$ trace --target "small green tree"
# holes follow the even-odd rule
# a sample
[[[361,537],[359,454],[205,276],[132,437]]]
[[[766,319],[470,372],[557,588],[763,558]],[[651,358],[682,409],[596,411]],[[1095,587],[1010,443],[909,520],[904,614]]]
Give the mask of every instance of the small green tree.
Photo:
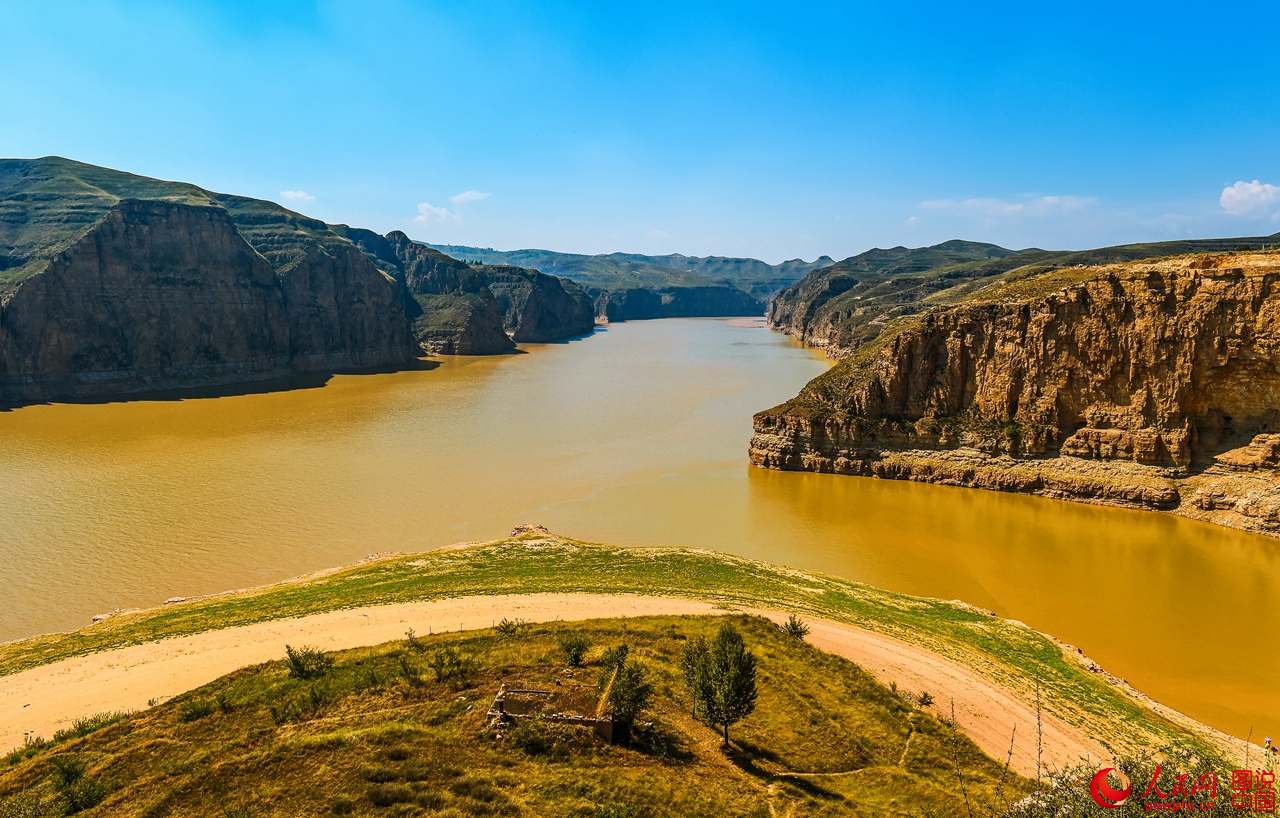
[[[584,657],[591,644],[589,638],[579,632],[571,632],[559,636],[558,644],[568,664],[573,667],[580,667],[583,663]]]
[[[607,707],[615,723],[629,728],[640,714],[648,705],[652,696],[653,689],[643,665],[625,659],[611,669],[607,668],[602,669],[601,675],[604,703]]]
[[[709,645],[703,640],[692,640],[682,657],[682,670],[696,704],[696,711],[710,724],[721,728],[724,746],[729,747],[729,727],[743,719],[754,710],[757,696],[757,668],[755,656],[748,650],[739,632],[726,621]]]
[[[629,647],[625,642],[616,647],[607,649],[600,660],[602,669],[599,678],[598,685],[602,690],[615,669],[625,665],[629,652]]]
[[[802,641],[810,633],[810,627],[794,614],[791,614],[786,622],[781,628],[787,635]]]
[[[687,641],[682,651],[680,666],[683,678],[693,700],[692,712],[693,718],[699,718],[701,711],[701,701],[699,692],[703,684],[702,677],[706,668],[709,649],[707,641],[704,636],[699,635]]]

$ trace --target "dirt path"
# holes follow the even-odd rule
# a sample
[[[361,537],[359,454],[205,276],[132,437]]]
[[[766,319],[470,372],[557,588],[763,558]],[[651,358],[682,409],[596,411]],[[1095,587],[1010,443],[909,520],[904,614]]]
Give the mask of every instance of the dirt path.
[[[26,735],[48,736],[78,718],[106,711],[136,710],[199,686],[240,667],[281,658],[285,644],[309,644],[329,651],[401,639],[409,627],[422,634],[490,627],[503,617],[538,622],[629,616],[716,614],[725,610],[707,602],[647,596],[586,594],[530,594],[481,596],[357,608],[200,633],[76,657],[0,678],[0,752],[21,743]],[[809,620],[812,630],[808,640],[815,646],[858,663],[886,684],[893,682],[910,691],[928,690],[935,698],[934,711],[947,715],[954,697],[958,724],[987,754],[1002,761],[1007,753],[1011,731],[1018,725],[1013,767],[1026,775],[1035,772],[1035,711],[1019,699],[974,672],[933,653],[889,637],[831,621]],[[1050,766],[1086,756],[1103,757],[1103,749],[1066,723],[1045,717],[1043,761]],[[754,610],[778,622],[786,619],[786,612]]]

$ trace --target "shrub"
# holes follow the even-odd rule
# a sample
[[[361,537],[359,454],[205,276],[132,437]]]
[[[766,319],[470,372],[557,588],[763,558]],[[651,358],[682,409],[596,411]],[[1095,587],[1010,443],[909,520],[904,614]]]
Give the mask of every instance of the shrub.
[[[348,797],[341,796],[334,799],[331,808],[331,812],[336,815],[349,815],[354,814],[356,806],[355,801]]]
[[[426,644],[416,636],[415,630],[411,628],[406,631],[406,641],[407,647],[417,652],[425,652],[426,648]]]
[[[513,620],[505,617],[495,626],[495,630],[500,637],[504,638],[513,638],[519,635],[525,629],[526,625],[525,621],[519,619]]]
[[[934,699],[932,695],[926,691],[922,691],[917,698],[918,704],[922,707],[928,707],[932,705],[934,701]]]
[[[38,736],[26,735],[22,745],[8,752],[5,757],[6,763],[11,766],[33,756],[51,744],[48,740]]]
[[[333,657],[315,648],[306,646],[296,649],[286,644],[286,660],[290,676],[299,679],[311,679],[318,678],[328,673],[335,666]]]
[[[458,650],[450,645],[436,651],[433,655],[431,661],[431,666],[437,682],[448,682],[455,688],[466,687],[477,670],[477,662],[473,657]]]
[[[576,632],[571,632],[560,635],[558,643],[567,663],[572,667],[580,667],[591,644],[590,640],[586,635]]]
[[[190,699],[183,702],[179,707],[179,720],[184,723],[196,721],[213,713],[214,709],[214,703],[206,699]]]
[[[71,727],[62,729],[55,732],[53,738],[53,743],[58,743],[75,738],[80,738],[117,722],[125,718],[126,714],[122,712],[104,712],[76,719]]]
[[[810,633],[810,627],[794,614],[791,614],[786,622],[782,625],[782,629],[785,634],[796,639],[803,640]]]
[[[411,686],[418,687],[422,685],[423,681],[420,673],[416,666],[407,656],[401,655],[398,660],[402,675]]]
[[[625,665],[629,652],[629,647],[625,642],[616,647],[607,649],[601,659],[602,668],[598,685],[602,690],[607,680],[611,677],[614,670]]]
[[[73,814],[92,808],[102,802],[107,794],[105,786],[96,780],[86,776],[87,763],[77,755],[60,755],[51,759],[54,775],[55,786],[65,801],[67,814]]]

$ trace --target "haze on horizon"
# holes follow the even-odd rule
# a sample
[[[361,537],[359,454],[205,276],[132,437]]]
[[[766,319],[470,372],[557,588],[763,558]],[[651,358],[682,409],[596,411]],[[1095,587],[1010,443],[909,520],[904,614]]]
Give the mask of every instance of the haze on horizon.
[[[595,253],[616,251],[786,258],[845,257],[873,246],[922,245],[959,237],[1014,247],[1076,248],[1187,237],[1271,234],[1280,228],[1280,109],[1272,103],[1280,56],[1251,35],[1280,24],[1280,8],[1267,3],[1229,3],[1210,14],[1182,4],[1077,4],[1050,13],[1011,3],[980,12],[943,3],[922,4],[905,15],[897,4],[811,5],[661,3],[627,9],[576,3],[421,4],[405,2],[104,2],[53,2],[6,7],[6,47],[0,54],[0,156],[59,156],[280,202],[309,215],[443,243]]]

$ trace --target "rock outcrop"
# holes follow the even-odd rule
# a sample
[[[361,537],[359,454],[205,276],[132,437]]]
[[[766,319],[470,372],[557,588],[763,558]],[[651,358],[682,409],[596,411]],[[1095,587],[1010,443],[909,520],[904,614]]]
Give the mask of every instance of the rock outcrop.
[[[368,230],[339,226],[338,231],[377,259],[404,289],[407,312],[413,324],[413,334],[425,352],[439,354],[484,355],[510,353],[516,348],[504,327],[502,310],[488,285],[489,279],[481,269],[445,255],[422,243],[413,241],[403,232],[393,231],[384,236]]]
[[[949,483],[1167,510],[1241,527],[1280,533],[1280,352],[1280,253],[1196,254],[1160,260],[1058,270],[988,288],[981,298],[902,320],[806,387],[798,398],[757,415],[749,456],[756,465]]]
[[[416,355],[396,285],[352,245],[311,243],[299,248],[280,247],[278,268],[245,239],[227,208],[165,200],[120,199],[103,205],[100,214],[39,256],[7,254],[18,274],[0,283],[0,403],[12,404],[46,400],[99,398],[137,392],[247,382],[305,373],[388,368],[410,364]]]
[[[505,328],[516,342],[551,342],[582,336],[592,332],[595,322],[595,312],[591,298],[580,286],[569,280],[518,267],[486,265],[480,268],[485,276],[490,290],[495,296]]]
[[[636,288],[599,292],[596,298],[596,312],[610,322],[677,317],[713,317],[758,316],[763,314],[764,304],[744,291],[728,285],[670,287],[657,289]]]

